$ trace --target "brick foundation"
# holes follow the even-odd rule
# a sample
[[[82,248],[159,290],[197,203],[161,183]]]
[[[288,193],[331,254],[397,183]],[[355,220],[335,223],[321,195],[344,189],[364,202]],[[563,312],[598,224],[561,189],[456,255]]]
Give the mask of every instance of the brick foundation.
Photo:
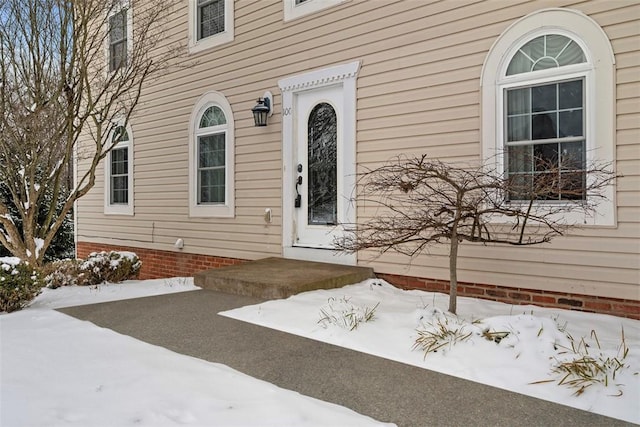
[[[128,251],[136,253],[138,257],[142,260],[142,267],[139,276],[140,280],[171,277],[190,277],[195,273],[204,270],[238,264],[246,261],[238,259],[177,252],[164,251],[122,246],[118,246],[83,242],[77,242],[77,257],[82,258],[86,257],[90,252],[109,251]]]
[[[640,301],[600,297],[577,294],[537,290],[482,284],[458,282],[458,295],[485,299],[517,305],[533,304],[539,306],[601,313],[640,320]],[[400,288],[407,289],[417,289],[438,292],[448,293],[449,283],[448,281],[378,273],[377,276]]]
[[[600,297],[577,294],[507,287],[492,285],[458,282],[458,295],[485,299],[518,305],[531,304],[540,306],[601,313],[640,320],[640,301]],[[114,250],[135,252],[143,263],[139,279],[146,279],[181,276],[186,277],[203,270],[239,264],[246,261],[240,259],[147,249],[82,242],[77,243],[77,256],[82,259],[92,252]],[[402,289],[417,289],[437,292],[448,293],[449,285],[448,281],[389,274],[377,273],[377,276]]]

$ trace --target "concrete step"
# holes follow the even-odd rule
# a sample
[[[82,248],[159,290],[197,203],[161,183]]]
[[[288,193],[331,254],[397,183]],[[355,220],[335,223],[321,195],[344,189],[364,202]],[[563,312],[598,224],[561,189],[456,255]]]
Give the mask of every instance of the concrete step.
[[[342,265],[271,257],[255,261],[251,261],[237,265],[204,271],[194,274],[194,284],[203,288],[233,294],[251,296],[266,299],[273,299],[286,298],[292,295],[311,290],[336,288],[355,283],[374,277],[373,268]]]

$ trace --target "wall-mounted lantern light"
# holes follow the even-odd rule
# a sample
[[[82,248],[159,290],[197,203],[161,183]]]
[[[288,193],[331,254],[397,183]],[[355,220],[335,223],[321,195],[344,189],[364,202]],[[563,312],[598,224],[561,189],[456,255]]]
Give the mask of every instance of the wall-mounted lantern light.
[[[257,127],[262,127],[267,126],[267,118],[273,114],[273,95],[268,91],[264,93],[263,97],[258,99],[258,102],[252,109],[255,125]]]

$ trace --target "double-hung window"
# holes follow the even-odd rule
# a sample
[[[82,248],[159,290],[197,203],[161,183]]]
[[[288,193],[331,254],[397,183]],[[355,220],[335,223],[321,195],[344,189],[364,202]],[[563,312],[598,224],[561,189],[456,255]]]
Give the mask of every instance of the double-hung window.
[[[108,33],[109,49],[109,56],[108,60],[109,64],[109,71],[112,72],[127,65],[128,28],[127,21],[128,10],[125,8],[109,17],[109,29]]]
[[[233,41],[234,37],[234,4],[233,0],[189,0],[189,48],[192,53]]]
[[[211,91],[202,95],[195,105],[191,117],[191,138],[189,154],[189,162],[190,168],[189,181],[190,217],[234,217],[234,122],[231,108],[226,98],[219,92]]]
[[[226,204],[226,179],[225,175],[226,167],[226,154],[227,122],[223,111],[218,106],[214,105],[207,108],[203,114],[198,125],[197,138],[198,161],[197,170],[197,201],[198,205],[209,204]]]
[[[110,214],[116,214],[133,215],[133,169],[132,148],[133,142],[128,129],[124,126],[119,125],[115,127],[111,135],[111,143],[113,147],[106,157],[105,172],[105,213]]]
[[[562,216],[569,222],[596,225],[615,225],[615,193],[613,184],[593,193],[588,190],[591,177],[588,171],[593,167],[615,167],[615,60],[608,36],[595,21],[579,11],[566,8],[551,8],[533,12],[513,23],[499,36],[489,51],[482,68],[482,142],[483,156],[488,165],[505,174],[511,184],[506,198],[509,203],[525,202],[533,200],[552,209],[557,203],[570,203],[593,207],[593,211],[585,212],[577,209]]]
[[[510,200],[529,200],[533,197],[545,200],[582,200],[586,198],[585,188],[586,184],[585,167],[586,163],[584,77],[568,78],[560,74],[558,79],[537,83],[526,82],[504,89],[505,159],[505,170],[511,182]],[[535,38],[521,47],[510,62],[506,76],[530,73],[535,71],[556,68],[585,62],[585,56],[581,48],[574,41],[563,35],[551,34]]]
[[[224,0],[198,0],[197,11],[198,34],[197,39],[199,40],[221,33],[225,32],[225,4]]]

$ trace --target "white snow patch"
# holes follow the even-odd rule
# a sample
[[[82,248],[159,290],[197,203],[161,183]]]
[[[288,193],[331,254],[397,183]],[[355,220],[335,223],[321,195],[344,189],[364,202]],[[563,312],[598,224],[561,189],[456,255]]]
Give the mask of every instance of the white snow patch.
[[[34,238],[35,247],[36,253],[36,258],[39,257],[40,252],[44,246],[44,240],[40,238]]]
[[[631,422],[640,424],[640,321],[612,316],[532,306],[517,306],[471,298],[458,297],[458,319],[444,312],[448,306],[448,294],[401,290],[381,280],[370,280],[343,288],[302,293],[283,300],[274,300],[221,313],[226,316],[409,364]],[[625,366],[608,385],[594,384],[577,397],[574,389],[556,385],[560,378],[551,374],[553,366],[577,355],[569,351],[571,344],[567,334],[572,336],[577,346],[583,336],[589,344],[589,354],[594,357],[621,357],[621,335],[622,329],[629,352],[624,362]],[[434,330],[439,323],[450,322],[451,329],[459,328],[462,335],[471,334],[467,339],[454,345],[445,344],[437,352],[428,353],[412,348],[418,335],[417,329]],[[353,331],[336,324],[320,320],[326,317],[328,302],[345,301],[362,311],[377,306],[372,321],[360,323]],[[489,332],[507,332],[498,343],[482,337],[485,330]],[[537,384],[531,383],[554,378],[556,382]],[[596,333],[600,350],[591,332]]]
[[[0,264],[12,266],[12,267],[19,264],[21,262],[20,258],[16,257],[0,257]]]
[[[0,316],[2,373],[0,377],[0,426],[42,425],[99,426],[169,426],[180,425],[209,426],[365,426],[386,425],[342,407],[304,396],[247,376],[228,367],[179,354],[53,311],[53,307],[82,304],[195,289],[191,279],[176,278],[147,281],[129,281],[116,285],[101,285],[97,287],[63,287],[55,290],[47,289],[25,310]]]
[[[14,218],[10,216],[12,215],[6,214],[2,214],[4,215],[0,215],[0,217],[2,217],[6,219],[12,223],[15,223],[13,219]]]

